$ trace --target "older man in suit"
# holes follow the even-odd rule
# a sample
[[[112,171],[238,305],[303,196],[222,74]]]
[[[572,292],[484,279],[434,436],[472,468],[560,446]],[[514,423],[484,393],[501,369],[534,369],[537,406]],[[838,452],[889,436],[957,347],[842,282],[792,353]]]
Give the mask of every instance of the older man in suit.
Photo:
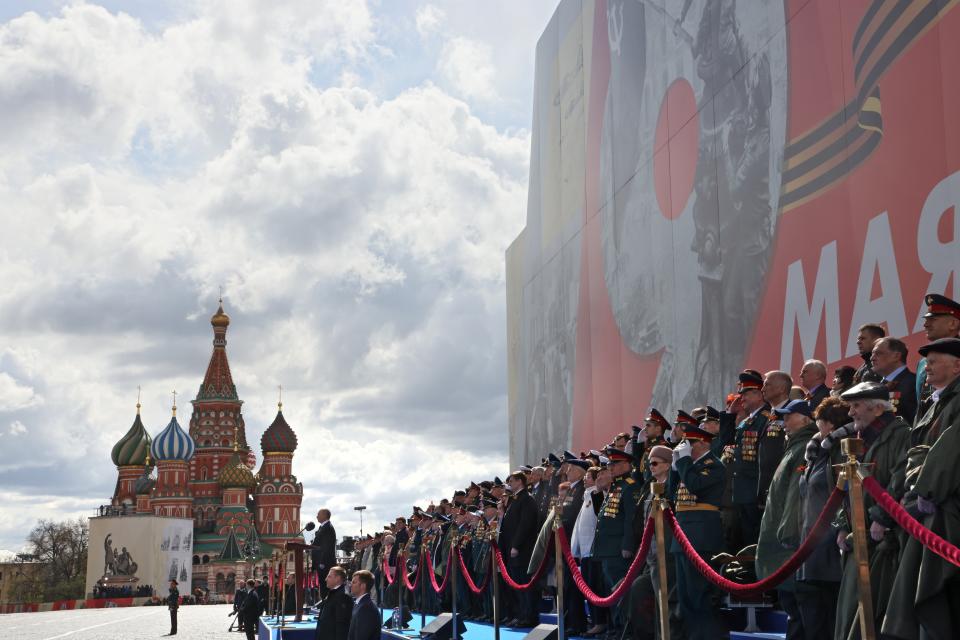
[[[351,592],[355,599],[352,611],[347,640],[379,640],[380,636],[381,621],[379,610],[372,600],[370,594],[374,584],[374,577],[372,573],[364,570],[354,572],[351,583]]]

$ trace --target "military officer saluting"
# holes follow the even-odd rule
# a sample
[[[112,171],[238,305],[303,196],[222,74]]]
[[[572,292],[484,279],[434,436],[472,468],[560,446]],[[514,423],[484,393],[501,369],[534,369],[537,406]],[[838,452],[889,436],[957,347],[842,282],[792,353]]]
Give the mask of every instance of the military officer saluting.
[[[684,440],[674,449],[672,468],[669,479],[668,493],[673,501],[676,519],[690,542],[701,557],[707,558],[723,549],[723,532],[720,509],[724,485],[724,466],[720,459],[710,448],[714,435],[694,425],[685,425],[683,432]],[[712,602],[710,585],[687,558],[675,538],[670,549],[674,557],[680,614],[690,640],[720,638],[723,634]]]
[[[759,469],[758,456],[760,441],[772,416],[770,406],[765,402],[762,391],[764,377],[756,370],[746,370],[739,374],[738,389],[743,410],[747,415],[739,424],[736,429],[733,448],[733,463],[732,500],[736,508],[739,525],[739,534],[736,549],[756,543],[762,514],[758,504],[758,489]]]
[[[592,556],[601,563],[605,586],[609,592],[625,576],[636,549],[633,523],[640,495],[640,485],[630,475],[633,459],[631,455],[620,449],[609,447],[604,450],[608,461],[608,468],[613,478],[611,487],[601,507],[592,549]],[[621,604],[617,604],[613,614],[613,632],[619,635],[619,630],[623,628],[623,616]]]

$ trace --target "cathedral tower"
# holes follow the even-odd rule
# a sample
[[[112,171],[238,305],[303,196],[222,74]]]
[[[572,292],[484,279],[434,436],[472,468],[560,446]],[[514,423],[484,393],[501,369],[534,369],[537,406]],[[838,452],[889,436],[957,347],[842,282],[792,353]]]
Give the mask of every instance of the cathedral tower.
[[[263,460],[258,476],[259,484],[254,498],[257,526],[261,537],[265,542],[279,546],[285,541],[298,536],[300,529],[300,509],[303,497],[303,486],[292,473],[292,458],[297,445],[297,438],[290,426],[286,422],[282,413],[282,403],[279,403],[276,418],[263,434],[261,440]]]
[[[141,420],[140,413],[141,406],[138,400],[135,419],[130,429],[114,446],[111,452],[112,462],[118,467],[118,480],[111,503],[115,507],[122,507],[128,511],[134,511],[137,502],[135,485],[137,481],[148,469],[147,461],[152,439],[147,432]]]
[[[176,404],[172,410],[173,415],[167,426],[151,443],[151,455],[157,462],[157,478],[151,494],[150,503],[155,515],[191,518],[193,500],[189,484],[189,464],[194,455],[195,445],[189,434],[182,429],[176,418]]]
[[[223,502],[222,486],[218,481],[220,474],[235,453],[232,444],[236,433],[240,458],[245,460],[249,454],[241,408],[242,404],[233,381],[226,351],[226,334],[231,318],[224,312],[222,300],[211,320],[214,335],[213,349],[205,375],[196,397],[192,402],[193,412],[190,421],[190,433],[197,447],[196,454],[190,466],[191,490],[195,499],[193,517],[201,531],[214,531],[218,511]]]

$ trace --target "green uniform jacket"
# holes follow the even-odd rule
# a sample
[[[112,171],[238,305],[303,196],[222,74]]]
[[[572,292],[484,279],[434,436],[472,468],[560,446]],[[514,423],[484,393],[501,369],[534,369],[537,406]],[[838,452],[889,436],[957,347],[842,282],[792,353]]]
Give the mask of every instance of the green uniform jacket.
[[[932,444],[913,447],[910,452],[908,486],[913,492],[935,502],[937,512],[924,517],[921,524],[955,544],[960,538],[960,468],[957,462],[957,453],[960,449],[960,378],[942,390],[939,400],[917,422],[913,435],[921,428],[928,435],[940,434]],[[960,569],[930,552],[912,537],[907,539],[888,605],[887,615],[883,624],[883,633],[894,637],[912,640],[918,637],[920,619],[933,638],[953,638],[956,631],[947,627],[956,614],[950,615],[944,608],[950,605],[943,596],[946,583],[960,578]]]
[[[635,548],[633,530],[634,517],[640,497],[640,484],[630,477],[620,476],[613,484],[604,501],[599,514],[597,528],[592,549],[592,556],[599,559],[608,558],[621,558],[621,550],[633,552]]]
[[[676,520],[694,548],[705,558],[709,559],[709,553],[723,549],[723,529],[719,508],[722,502],[725,474],[724,466],[719,457],[709,451],[694,462],[689,456],[676,459],[676,469],[671,471],[668,487],[669,496],[674,505]],[[692,500],[699,504],[714,505],[718,510],[681,511],[681,505],[687,500]],[[683,553],[679,543],[674,539],[669,550],[673,553]]]
[[[876,439],[869,447],[863,459],[864,463],[874,463],[870,473],[877,481],[898,502],[904,493],[904,475],[909,444],[909,427],[903,419],[887,412],[879,419],[887,422]],[[875,543],[868,537],[872,594],[876,624],[878,628],[884,616],[893,585],[893,581],[899,556],[898,529],[894,526],[881,543]],[[843,570],[838,601],[835,634],[835,638],[859,637],[859,626],[856,622],[857,601],[857,566],[851,552],[843,557]],[[893,524],[882,510],[865,491],[867,513],[866,525],[868,529],[872,521]],[[850,516],[844,510],[844,527],[849,531]],[[852,546],[852,535],[847,538]]]
[[[787,436],[784,454],[772,478],[760,527],[755,563],[758,580],[765,578],[781,567],[799,546],[801,525],[799,482],[805,468],[804,454],[807,443],[817,431],[816,425],[811,423],[796,432]],[[793,575],[777,588],[792,591],[795,587],[795,581]]]
[[[767,423],[772,417],[769,405],[763,405],[754,415],[743,420],[737,427],[734,441],[733,480],[732,498],[734,504],[757,504],[759,468],[758,460],[760,440],[763,436]]]

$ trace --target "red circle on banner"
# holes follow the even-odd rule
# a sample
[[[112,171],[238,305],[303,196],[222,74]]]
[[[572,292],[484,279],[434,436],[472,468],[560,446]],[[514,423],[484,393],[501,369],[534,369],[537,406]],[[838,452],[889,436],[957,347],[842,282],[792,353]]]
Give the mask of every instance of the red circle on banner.
[[[699,123],[696,98],[693,88],[685,78],[678,78],[670,84],[661,102],[655,134],[653,167],[656,198],[662,214],[669,220],[675,219],[682,213],[693,190],[698,157]]]

